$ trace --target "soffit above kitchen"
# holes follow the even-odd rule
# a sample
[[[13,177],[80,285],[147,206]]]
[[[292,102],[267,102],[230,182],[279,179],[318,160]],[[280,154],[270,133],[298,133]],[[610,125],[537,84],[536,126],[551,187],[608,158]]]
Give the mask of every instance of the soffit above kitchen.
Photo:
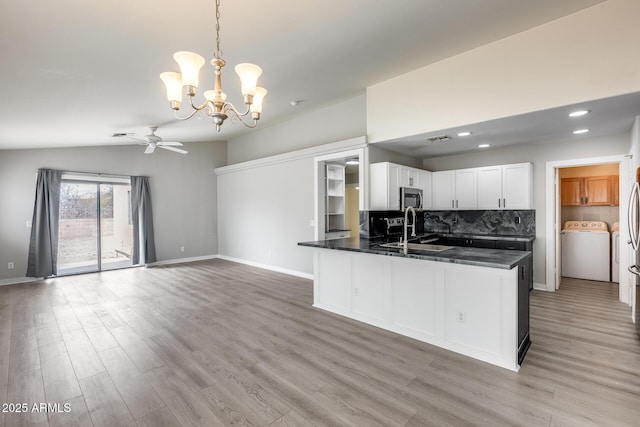
[[[172,58],[174,51],[185,50],[197,52],[209,60],[215,48],[214,0],[197,0],[182,2],[164,0],[127,2],[99,1],[83,2],[64,0],[53,2],[25,1],[0,3],[0,55],[0,91],[6,99],[0,107],[0,149],[124,144],[124,140],[110,137],[115,132],[145,133],[148,126],[159,126],[163,139],[190,142],[226,140],[250,131],[238,124],[225,123],[220,133],[206,120],[177,121],[168,107],[159,73],[178,69]],[[336,100],[364,91],[366,87],[417,68],[506,37],[598,4],[601,0],[538,0],[534,2],[514,2],[510,0],[485,0],[479,3],[460,0],[406,0],[394,3],[369,0],[306,2],[290,0],[221,0],[221,47],[228,65],[223,71],[223,82],[230,100],[237,105],[243,105],[233,65],[242,62],[254,62],[263,68],[261,84],[269,89],[259,127],[265,127],[289,119],[296,114],[326,105]],[[213,87],[213,73],[208,61],[201,73],[201,88]],[[297,100],[304,100],[293,108],[290,103]]]
[[[614,135],[630,132],[636,116],[640,115],[640,92],[585,102],[488,121],[445,129],[377,143],[375,145],[413,157],[430,158],[460,153],[476,152],[480,149],[492,149],[514,145],[546,143],[553,140],[558,141]],[[575,117],[569,117],[572,112],[584,111],[588,113]]]

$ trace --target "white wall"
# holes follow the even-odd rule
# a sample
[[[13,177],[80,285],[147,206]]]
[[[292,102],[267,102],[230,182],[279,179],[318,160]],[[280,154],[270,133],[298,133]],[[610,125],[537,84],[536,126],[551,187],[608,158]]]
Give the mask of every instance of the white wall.
[[[308,248],[296,246],[298,242],[315,240],[315,225],[310,222],[315,219],[315,189],[314,158],[348,151],[352,152],[365,146],[365,136],[303,149],[283,154],[226,166],[216,169],[218,188],[218,204],[219,254],[227,258],[308,277],[313,273],[313,251]]]
[[[239,137],[230,139],[228,143],[228,164],[232,164],[265,157],[360,136],[366,134],[366,107],[365,94],[361,93],[338,101],[334,104],[311,109],[312,100],[301,103],[299,107],[292,108],[291,112],[296,116],[291,119],[269,127],[258,127],[254,130]],[[300,112],[307,108],[307,112]]]
[[[545,184],[546,162],[553,161],[588,158],[606,156],[628,154],[631,136],[628,132],[623,134],[597,138],[574,138],[567,140],[552,140],[537,144],[518,145],[498,149],[482,150],[475,152],[428,159],[423,160],[423,168],[432,171],[438,171],[473,167],[526,162],[533,162],[534,207],[536,212],[536,239],[533,246],[534,254],[534,282],[540,284],[546,284],[546,269],[545,265],[546,251],[546,203]]]
[[[158,149],[153,155],[144,155],[142,146],[122,146],[19,150],[1,150],[0,156],[0,280],[4,280],[23,277],[26,272],[30,229],[25,227],[25,223],[32,220],[37,168],[50,168],[62,170],[127,175],[145,175],[150,177],[152,196],[157,256],[159,261],[173,259],[213,255],[217,254],[217,230],[216,179],[214,168],[226,163],[226,147],[224,142],[185,144],[190,154],[183,155]],[[7,262],[15,262],[15,270],[7,270]],[[180,246],[185,246],[185,252],[180,252]]]
[[[261,165],[218,175],[218,209],[219,253],[224,256],[248,262],[265,265],[280,269],[309,274],[313,273],[312,250],[297,246],[297,242],[314,240],[314,227],[309,224],[314,217],[314,167],[313,156],[274,164]]]
[[[637,54],[640,37],[640,0],[609,0],[576,13],[372,86],[367,89],[367,135],[371,143],[474,123],[596,99],[640,91],[640,62]]]

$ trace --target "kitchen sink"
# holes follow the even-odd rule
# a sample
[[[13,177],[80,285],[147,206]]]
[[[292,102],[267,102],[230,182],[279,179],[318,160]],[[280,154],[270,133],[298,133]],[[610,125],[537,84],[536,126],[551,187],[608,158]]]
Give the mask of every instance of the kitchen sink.
[[[408,243],[408,249],[412,250],[432,252],[441,252],[453,248],[452,246],[438,245],[433,244],[415,243]],[[385,243],[380,245],[380,247],[401,249],[405,246],[399,242],[393,242],[391,243]]]

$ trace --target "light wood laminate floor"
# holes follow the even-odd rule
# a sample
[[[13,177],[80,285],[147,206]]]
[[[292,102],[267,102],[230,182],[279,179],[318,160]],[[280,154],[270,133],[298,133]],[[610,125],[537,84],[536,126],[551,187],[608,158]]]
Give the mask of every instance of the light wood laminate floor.
[[[617,301],[617,284],[564,279],[559,293],[532,292],[532,346],[519,374],[312,308],[312,282],[221,260],[213,260],[158,268],[140,268],[54,279],[0,288],[0,402],[28,404],[27,413],[0,413],[0,426],[215,426],[220,425],[325,426],[505,426],[640,426],[640,341],[629,318],[629,308]],[[49,412],[32,411],[33,403],[60,404]],[[64,412],[64,403],[70,404],[70,412]]]

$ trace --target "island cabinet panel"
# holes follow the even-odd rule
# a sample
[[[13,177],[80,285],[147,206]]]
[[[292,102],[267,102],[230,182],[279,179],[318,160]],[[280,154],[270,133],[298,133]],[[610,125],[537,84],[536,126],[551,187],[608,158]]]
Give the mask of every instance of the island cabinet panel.
[[[410,258],[317,248],[314,253],[315,263],[314,288],[314,306],[335,313],[379,327],[515,371],[519,370],[517,341],[518,331],[518,268],[502,269]]]
[[[351,279],[348,274],[351,270],[351,261],[350,257],[346,257],[339,253],[328,252],[321,257],[316,257],[315,261],[316,281],[314,288],[314,296],[316,303],[330,310],[341,314],[349,312],[350,298]],[[317,286],[320,281],[323,286]]]
[[[498,355],[502,352],[502,338],[501,327],[503,320],[503,311],[502,302],[503,284],[500,276],[489,270],[478,271],[472,274],[468,271],[457,269],[445,271],[445,339],[450,342],[475,348],[480,351]],[[512,344],[515,349],[515,339]]]
[[[353,312],[362,317],[367,318],[374,322],[383,322],[387,316],[385,312],[386,284],[386,277],[388,273],[388,266],[384,263],[371,265],[365,257],[352,257],[352,272],[354,273],[352,279],[352,306]]]
[[[420,339],[427,336],[432,337],[438,336],[438,319],[441,315],[440,311],[444,308],[438,306],[437,301],[441,298],[442,288],[437,285],[438,279],[436,269],[426,270],[420,264],[413,262],[399,262],[392,266],[391,281],[394,285],[391,290],[391,321],[394,326],[405,335]]]

